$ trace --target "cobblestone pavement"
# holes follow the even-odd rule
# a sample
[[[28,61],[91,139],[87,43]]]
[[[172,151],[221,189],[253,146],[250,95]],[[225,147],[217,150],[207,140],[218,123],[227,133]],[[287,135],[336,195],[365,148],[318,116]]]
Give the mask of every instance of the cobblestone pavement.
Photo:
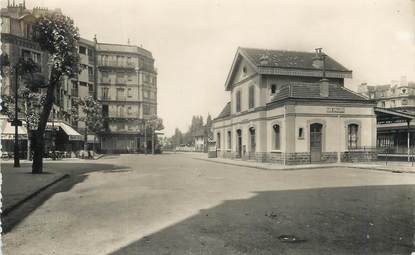
[[[259,169],[214,163],[193,159],[189,156],[180,154],[155,155],[126,155],[104,157],[97,161],[107,164],[120,164],[124,167],[87,173],[85,177],[66,190],[55,193],[3,237],[3,254],[24,255],[45,254],[146,254],[329,254],[409,254],[414,250],[415,174],[385,172],[346,168],[331,168],[288,171],[266,171]]]

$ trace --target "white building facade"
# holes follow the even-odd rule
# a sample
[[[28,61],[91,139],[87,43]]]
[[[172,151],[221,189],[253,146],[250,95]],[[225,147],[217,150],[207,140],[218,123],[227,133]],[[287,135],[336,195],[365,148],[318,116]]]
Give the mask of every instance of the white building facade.
[[[230,92],[230,101],[213,123],[213,130],[216,143],[218,157],[235,158],[292,165],[292,164],[325,163],[343,161],[370,160],[377,156],[370,150],[366,149],[376,147],[376,117],[373,103],[364,97],[344,88],[344,78],[351,78],[352,72],[328,56],[322,61],[322,53],[297,52],[239,48],[236,55],[225,85],[226,90]],[[324,74],[326,80],[321,79]]]

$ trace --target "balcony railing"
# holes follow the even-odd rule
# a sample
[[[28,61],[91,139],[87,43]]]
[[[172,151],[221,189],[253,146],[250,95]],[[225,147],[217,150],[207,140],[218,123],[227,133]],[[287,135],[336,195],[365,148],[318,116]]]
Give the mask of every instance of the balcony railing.
[[[99,61],[98,66],[107,67],[130,68],[135,68],[135,67],[134,63],[122,63],[115,61]]]

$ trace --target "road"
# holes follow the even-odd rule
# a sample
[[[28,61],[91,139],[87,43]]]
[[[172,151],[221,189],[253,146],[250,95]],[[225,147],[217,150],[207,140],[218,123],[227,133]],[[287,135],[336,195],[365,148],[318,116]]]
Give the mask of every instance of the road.
[[[415,174],[393,173],[345,168],[274,171],[226,165],[193,159],[189,155],[179,154],[154,155],[129,155],[111,156],[100,159],[100,163],[122,165],[122,168],[86,173],[86,177],[71,187],[55,194],[34,210],[9,232],[3,236],[3,254],[9,255],[70,254],[101,254],[105,255],[132,254],[175,254],[179,255],[194,254],[379,254],[409,254],[414,250]]]

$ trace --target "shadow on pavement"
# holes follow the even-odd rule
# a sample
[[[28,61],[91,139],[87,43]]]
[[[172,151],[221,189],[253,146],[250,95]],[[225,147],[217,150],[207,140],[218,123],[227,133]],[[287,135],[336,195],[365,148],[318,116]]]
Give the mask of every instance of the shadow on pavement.
[[[215,207],[201,211],[196,215],[151,235],[140,238],[136,241],[109,254],[111,255],[142,254],[148,255],[155,254],[298,254],[410,254],[414,249],[414,225],[415,185],[397,185],[395,186],[365,186],[257,192],[252,198],[226,201]]]
[[[49,164],[45,162],[44,167],[45,174],[50,174],[50,172],[61,172],[69,175],[69,177],[49,187],[21,205],[13,211],[6,215],[1,217],[2,228],[2,232],[6,233],[10,231],[26,217],[50,198],[57,193],[69,191],[75,185],[83,182],[87,178],[87,174],[91,172],[104,171],[102,172],[121,171],[127,171],[128,167],[119,165],[96,163],[53,163]],[[30,166],[30,164],[23,164],[22,167]],[[2,168],[7,167],[11,167],[13,166],[2,165]],[[15,185],[23,185],[17,183]],[[8,199],[3,196],[3,199]]]

